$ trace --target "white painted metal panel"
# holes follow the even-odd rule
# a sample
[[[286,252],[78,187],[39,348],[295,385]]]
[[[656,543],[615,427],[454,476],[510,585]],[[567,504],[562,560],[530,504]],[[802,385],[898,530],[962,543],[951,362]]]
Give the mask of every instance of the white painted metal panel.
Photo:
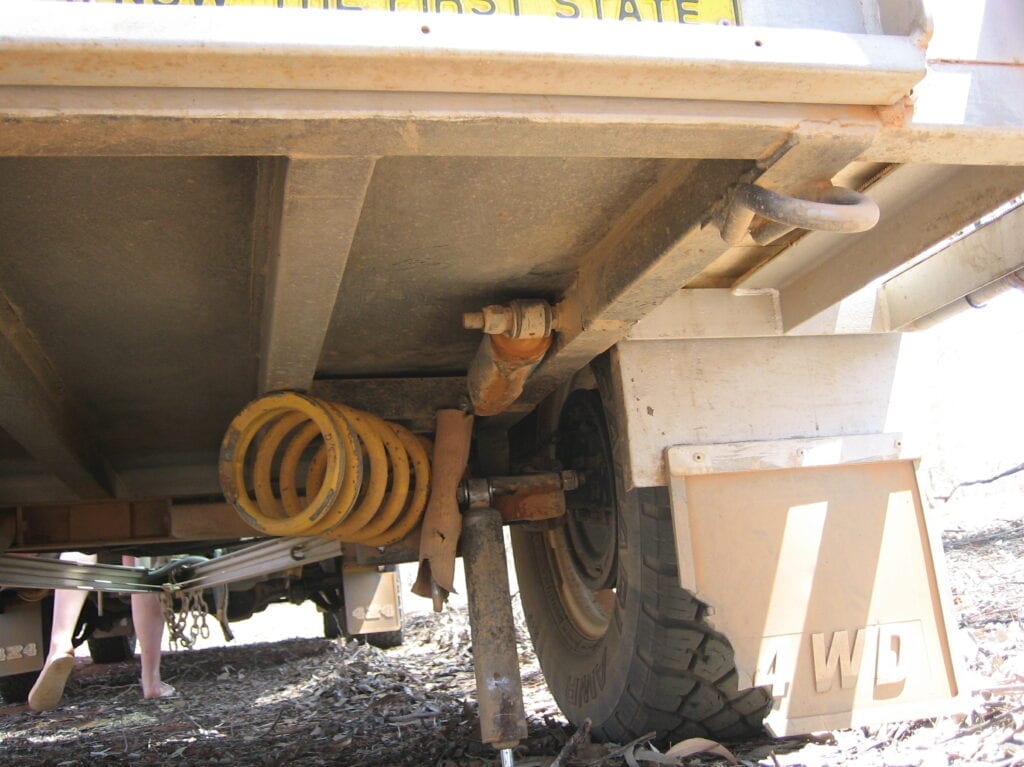
[[[893,329],[903,328],[1002,277],[1024,269],[1024,207],[1019,207],[885,282],[880,289],[886,305],[890,324]]]
[[[901,339],[896,335],[842,335],[744,339],[660,341],[626,341],[617,345],[612,356],[619,375],[627,438],[627,478],[634,487],[667,485],[663,451],[671,445],[737,442],[876,434],[886,430],[890,392]]]
[[[615,96],[799,103],[892,104],[905,96],[924,74],[924,52],[907,36],[849,34],[832,30],[644,24],[583,20],[573,21],[570,35],[564,19],[478,17],[430,14],[342,14],[260,8],[211,8],[65,5],[7,0],[0,7],[0,85],[234,88]]]
[[[924,0],[924,6],[932,21],[934,32],[928,43],[927,53],[929,60],[948,62],[974,62],[994,64],[1024,64],[1024,5],[1017,0],[989,0],[965,3],[961,0]]]
[[[636,324],[627,336],[627,340],[651,340],[732,338],[781,336],[785,334],[777,291],[769,290],[740,294],[728,289],[681,289]],[[845,299],[830,310],[790,331],[789,335],[817,335],[879,333],[888,330],[873,290],[867,288]]]

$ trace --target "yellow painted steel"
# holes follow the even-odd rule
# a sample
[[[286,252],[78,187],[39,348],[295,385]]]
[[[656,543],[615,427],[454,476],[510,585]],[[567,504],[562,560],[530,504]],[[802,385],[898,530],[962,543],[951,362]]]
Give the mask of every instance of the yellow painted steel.
[[[429,496],[430,460],[423,442],[403,427],[349,407],[294,392],[276,392],[251,402],[230,424],[221,446],[220,477],[225,496],[247,523],[270,536],[313,535],[380,547],[401,540],[419,524]]]
[[[630,22],[640,21],[673,24],[739,24],[738,0],[86,0],[94,3],[215,8],[220,7],[256,7],[349,13],[361,11],[396,12],[416,12],[424,14],[451,14],[474,16],[535,16],[566,19],[588,19]]]

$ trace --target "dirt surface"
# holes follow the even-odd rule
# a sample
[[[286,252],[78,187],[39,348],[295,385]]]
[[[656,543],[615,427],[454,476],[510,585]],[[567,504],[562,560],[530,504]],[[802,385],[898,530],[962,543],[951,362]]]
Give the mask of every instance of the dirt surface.
[[[437,765],[495,765],[495,752],[478,742],[468,624],[463,610],[413,616],[407,623],[405,645],[385,651],[351,642],[308,639],[167,653],[163,661],[165,678],[177,687],[181,697],[157,701],[141,701],[135,663],[97,666],[81,658],[60,709],[37,715],[18,705],[0,709],[0,764],[72,766],[86,764],[178,765]],[[780,741],[769,740],[729,746],[741,763],[765,765],[942,765],[950,763],[1024,765],[1024,526],[1020,505],[986,515],[975,514],[970,498],[938,509],[935,516],[948,528],[943,539],[961,627],[957,638],[969,663],[969,698],[964,715]],[[531,736],[520,748],[517,763],[523,767],[646,764],[726,764],[724,757],[658,755],[643,741],[623,748],[576,738],[549,696],[524,631],[520,644]]]

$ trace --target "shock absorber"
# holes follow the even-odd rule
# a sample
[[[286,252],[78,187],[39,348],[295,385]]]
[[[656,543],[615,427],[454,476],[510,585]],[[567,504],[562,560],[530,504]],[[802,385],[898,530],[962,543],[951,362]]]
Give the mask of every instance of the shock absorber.
[[[260,532],[276,536],[317,536],[372,546],[383,546],[399,541],[419,524],[430,490],[430,462],[425,445],[404,427],[352,408],[296,392],[275,392],[253,401],[232,421],[222,442],[219,465],[220,481],[226,498],[247,523]]]
[[[463,556],[466,572],[467,593],[480,720],[481,738],[501,752],[503,765],[511,763],[512,749],[527,736],[527,729],[506,559],[502,529],[503,521],[499,511],[480,505],[469,509],[463,516]]]

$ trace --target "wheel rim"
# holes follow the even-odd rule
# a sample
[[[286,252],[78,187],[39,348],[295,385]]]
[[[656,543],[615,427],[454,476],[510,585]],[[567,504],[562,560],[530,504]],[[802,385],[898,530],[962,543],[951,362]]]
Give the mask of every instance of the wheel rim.
[[[563,467],[583,472],[586,479],[582,487],[566,494],[567,513],[564,526],[544,533],[550,563],[555,574],[561,602],[572,624],[585,638],[600,639],[607,630],[615,600],[617,560],[617,517],[614,470],[610,443],[598,392],[589,390],[576,390],[567,400],[560,419],[556,455]]]

